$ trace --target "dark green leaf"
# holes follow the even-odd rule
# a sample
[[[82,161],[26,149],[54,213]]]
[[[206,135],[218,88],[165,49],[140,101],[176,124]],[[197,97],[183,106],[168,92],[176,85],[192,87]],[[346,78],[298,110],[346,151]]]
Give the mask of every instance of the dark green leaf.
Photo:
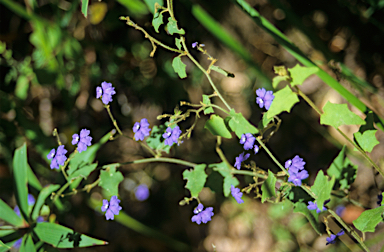
[[[324,175],[323,171],[321,170],[320,170],[317,175],[315,179],[314,185],[311,188],[312,192],[317,196],[316,201],[317,205],[319,209],[323,209],[324,203],[326,200],[330,199],[331,192],[335,182],[335,176],[334,178],[333,176],[331,180],[328,180],[328,177]]]
[[[25,142],[22,146],[16,149],[13,160],[13,174],[15,179],[16,187],[16,200],[21,212],[22,216],[27,220],[29,215],[28,208],[28,189],[27,184],[28,186],[27,173],[27,167],[29,166],[27,162],[27,148]]]
[[[347,104],[336,104],[330,103],[329,100],[323,108],[324,113],[321,115],[320,119],[320,123],[324,125],[330,125],[336,128],[337,128],[342,125],[362,125],[366,123],[366,122],[357,115],[349,110]]]
[[[186,65],[182,62],[181,57],[175,57],[172,62],[172,66],[174,70],[179,76],[182,79],[187,77],[186,72]]]
[[[262,193],[262,203],[263,203],[268,199],[275,196],[275,185],[277,180],[274,174],[274,173],[269,170],[268,171],[268,177],[264,182],[261,187]]]
[[[42,222],[36,224],[34,231],[39,239],[57,248],[68,248],[83,247],[87,247],[99,245],[106,245],[107,242],[90,237],[83,234],[78,233],[69,228],[60,225],[55,223]]]
[[[383,206],[373,209],[364,211],[357,219],[353,221],[353,223],[357,229],[363,232],[375,232],[375,228],[379,223],[383,221],[384,207],[384,206]]]
[[[214,114],[215,115],[211,115],[210,119],[206,121],[204,128],[208,129],[211,133],[212,134],[216,136],[221,136],[228,139],[232,138],[232,136],[230,132],[227,128],[225,124],[223,119],[219,116]]]
[[[238,184],[239,186],[239,182],[237,178],[232,175],[231,171],[233,168],[226,163],[224,162],[221,163],[210,164],[209,167],[209,168],[213,168],[213,170],[218,172],[222,175],[224,179],[223,184],[223,192],[226,197],[228,197],[230,193],[231,186],[232,184],[235,188]]]
[[[168,20],[167,27],[168,31],[172,36],[175,32],[176,33],[183,35],[185,34],[185,31],[183,29],[179,29],[177,25],[177,22],[176,21],[171,18],[173,17],[169,17]]]
[[[81,0],[82,4],[81,10],[83,15],[85,16],[83,17],[87,17],[87,13],[88,9],[89,0]]]
[[[78,167],[75,171],[74,169],[68,170],[68,180],[72,180],[76,178],[81,177],[85,179],[89,176],[90,173],[96,169],[97,165],[96,163],[94,164],[89,164]]]
[[[188,181],[187,182],[185,188],[186,188],[191,192],[191,196],[195,198],[197,198],[204,186],[207,178],[205,171],[206,164],[200,164],[196,166],[191,170],[185,170],[183,173],[183,179]]]
[[[339,189],[339,188],[343,190],[349,188],[351,184],[355,181],[357,170],[358,167],[352,163],[345,153],[346,146],[343,146],[342,150],[340,152],[336,158],[334,160],[328,169],[327,171],[327,175],[335,177],[335,182],[334,189]]]
[[[379,144],[380,143],[375,136],[376,131],[377,132],[376,128],[375,130],[367,130],[363,132],[364,133],[358,132],[354,133],[354,138],[355,140],[363,150],[367,152],[371,152],[375,146]]]
[[[159,33],[159,28],[163,22],[163,14],[160,12],[156,12],[154,15],[152,22],[152,26],[153,25],[156,32]]]
[[[44,204],[47,197],[51,195],[51,193],[59,189],[60,187],[60,185],[55,185],[51,184],[43,188],[40,192],[37,199],[33,209],[32,215],[32,219],[35,220],[37,219],[40,213],[40,210],[41,208]]]
[[[248,133],[255,134],[259,132],[258,129],[248,122],[241,113],[236,113],[233,108],[230,112],[230,116],[226,118],[226,122],[228,122],[228,125],[232,131],[236,134],[238,138],[241,138],[241,135],[244,134]]]
[[[291,88],[287,85],[286,87],[280,90],[275,93],[274,94],[275,97],[269,109],[266,114],[268,119],[273,118],[274,116],[279,114],[283,112],[283,111],[287,111],[289,113],[292,108],[299,100],[296,93],[292,92]]]
[[[315,212],[317,211],[312,211],[308,210],[307,205],[303,202],[296,202],[294,205],[294,212],[303,214],[308,220],[316,232],[320,235],[322,234],[319,223],[318,222],[318,213]]]
[[[308,78],[309,76],[318,72],[318,67],[303,67],[298,64],[296,66],[288,70],[292,79],[291,84],[292,86],[299,85],[303,84],[304,80]]]
[[[1,219],[9,223],[14,226],[21,226],[23,225],[23,221],[22,218],[17,215],[10,206],[8,206],[1,198],[0,201],[0,219]]]
[[[120,164],[109,164],[102,167],[106,169],[100,172],[100,179],[99,186],[101,186],[105,191],[106,196],[109,198],[114,195],[117,196],[118,194],[118,187],[120,183],[124,178],[121,172],[120,171],[116,171],[116,168],[120,166]]]

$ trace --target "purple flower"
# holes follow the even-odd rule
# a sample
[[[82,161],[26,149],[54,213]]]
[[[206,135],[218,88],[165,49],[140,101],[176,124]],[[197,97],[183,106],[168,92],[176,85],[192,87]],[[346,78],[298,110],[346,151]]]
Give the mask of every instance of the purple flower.
[[[256,138],[250,133],[245,133],[247,134],[242,134],[241,138],[240,139],[240,144],[244,144],[244,146],[243,146],[245,150],[249,150],[253,148],[254,142],[255,144]]]
[[[290,159],[285,162],[285,168],[290,170],[290,172],[295,172],[296,174],[300,170],[304,169],[304,164],[305,166],[306,162],[304,162],[302,158],[300,158],[297,154],[292,160]]]
[[[255,145],[254,146],[254,154],[257,154],[259,151],[259,146]]]
[[[267,91],[263,88],[260,88],[256,90],[257,97],[256,98],[256,102],[259,106],[261,108],[265,107],[266,110],[270,110],[269,109],[274,98],[273,91]]]
[[[193,211],[195,215],[191,218],[192,222],[195,222],[200,225],[202,223],[200,222],[206,223],[212,219],[210,218],[214,215],[212,207],[209,207],[204,210],[202,209],[204,208],[203,204],[199,203],[199,204]]]
[[[80,136],[77,134],[75,134],[71,137],[73,138],[72,143],[74,145],[78,144],[77,148],[80,154],[83,150],[84,151],[88,148],[86,147],[91,145],[91,143],[92,137],[89,136],[90,132],[90,131],[86,129],[82,129],[80,132]]]
[[[242,153],[237,157],[236,156],[236,160],[234,166],[235,167],[239,170],[241,167],[241,163],[249,158],[250,154],[249,153],[244,156],[244,152]]]
[[[290,177],[288,178],[288,182],[292,182],[295,186],[301,186],[303,180],[309,177],[309,175],[307,171],[306,170],[302,170],[302,171],[296,173],[294,172],[289,171]]]
[[[244,203],[244,199],[243,201],[241,198],[243,194],[242,191],[241,193],[239,188],[235,188],[232,184],[231,186],[231,193],[233,197],[234,197],[238,204],[240,204]]]
[[[326,244],[326,245],[333,244],[337,241],[335,239],[339,236],[340,236],[344,235],[344,231],[342,228],[341,231],[335,235],[333,234],[331,234],[331,236],[326,238],[327,243]]]
[[[20,247],[22,243],[22,238],[19,239],[14,243],[12,247],[17,249],[20,248]]]
[[[341,205],[340,205],[336,207],[335,212],[338,216],[342,216],[343,213],[345,209],[345,206]]]
[[[198,44],[198,42],[194,42],[193,44],[192,42],[192,48],[195,48]]]
[[[114,220],[114,215],[119,215],[119,211],[123,208],[120,206],[119,207],[120,200],[116,197],[118,196],[112,196],[109,203],[108,200],[104,199],[103,200],[103,204],[101,208],[101,209],[104,213],[106,210],[105,217],[106,215],[106,220]]]
[[[178,143],[178,139],[180,136],[180,135],[182,132],[179,127],[180,126],[175,126],[175,128],[168,127],[166,130],[166,132],[162,135],[165,140],[164,143],[166,145],[172,146],[174,142],[175,143]]]
[[[56,149],[52,149],[47,156],[47,157],[50,161],[52,159],[50,166],[51,169],[59,169],[59,165],[64,165],[64,164],[67,159],[68,158],[64,155],[68,152],[67,151],[64,147],[64,145],[60,145],[57,149],[57,151],[54,150]]]
[[[318,208],[317,204],[311,201],[309,201],[308,204],[307,208],[310,210],[316,210],[317,213],[320,213],[322,211],[326,211],[327,210],[323,205],[323,209],[321,210]]]
[[[116,94],[115,89],[112,85],[111,83],[108,83],[104,81],[104,82],[101,83],[101,87],[98,86],[96,89],[96,98],[98,98],[102,97],[102,102],[106,105],[110,102],[112,102],[112,95]]]
[[[140,123],[138,122],[135,123],[133,127],[133,132],[135,133],[134,137],[136,141],[143,141],[146,136],[149,136],[149,132],[152,130],[148,128],[149,124],[146,118],[142,118],[144,119],[141,119]]]
[[[135,196],[137,200],[142,201],[146,200],[149,196],[149,190],[146,184],[141,184],[135,188]]]
[[[29,206],[33,206],[35,203],[35,199],[33,195],[32,194],[28,194],[28,204]]]

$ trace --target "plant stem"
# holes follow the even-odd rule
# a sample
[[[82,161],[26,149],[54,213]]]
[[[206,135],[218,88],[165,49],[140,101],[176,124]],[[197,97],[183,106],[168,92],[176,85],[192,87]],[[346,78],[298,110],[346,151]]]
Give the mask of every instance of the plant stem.
[[[232,169],[231,172],[233,174],[248,175],[246,176],[258,177],[263,179],[267,179],[268,176],[263,174],[256,173],[251,171],[242,170]]]
[[[67,183],[63,185],[60,189],[55,195],[52,200],[52,202],[56,202],[55,201],[59,196],[61,196],[64,191],[70,186],[71,182],[72,181],[68,181]]]
[[[287,170],[283,167],[273,155],[265,145],[257,136],[256,139],[258,142],[264,149],[271,158],[279,168],[289,176],[289,174]]]
[[[163,157],[155,157],[153,158],[149,158],[137,160],[132,161],[128,162],[120,163],[120,165],[129,164],[149,163],[152,162],[165,162],[178,164],[190,167],[194,167],[198,165],[198,164],[182,160],[173,158]]]

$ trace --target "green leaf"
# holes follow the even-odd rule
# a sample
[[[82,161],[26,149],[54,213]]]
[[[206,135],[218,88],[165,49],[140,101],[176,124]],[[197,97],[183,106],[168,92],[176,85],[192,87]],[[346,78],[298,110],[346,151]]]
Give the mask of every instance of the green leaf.
[[[9,251],[7,250],[11,248],[11,247],[5,244],[0,240],[0,251]],[[3,249],[5,250],[2,250]]]
[[[204,127],[210,131],[212,135],[219,136],[230,139],[232,136],[230,132],[227,128],[225,124],[223,119],[219,116],[214,114],[215,115],[211,115],[210,119],[207,120]]]
[[[321,170],[320,170],[317,175],[315,179],[314,185],[311,188],[312,192],[317,196],[316,201],[317,205],[319,209],[323,209],[324,203],[326,200],[330,199],[331,192],[335,182],[335,176],[334,178],[333,176],[331,180],[328,180],[328,177],[324,175],[323,171]]]
[[[21,75],[17,80],[16,87],[14,92],[16,96],[22,100],[24,100],[27,98],[29,86],[29,80],[27,76],[23,75]]]
[[[162,151],[169,153],[171,146],[167,145],[164,144],[164,140],[162,137],[163,133],[166,131],[166,127],[165,125],[162,125],[158,126],[153,126],[150,135],[146,140],[147,143],[149,147],[157,152]],[[175,127],[176,125],[174,124],[171,128]]]
[[[318,68],[316,67],[303,67],[298,64],[296,66],[288,70],[292,79],[291,84],[292,86],[299,85],[303,84],[304,80],[308,78],[309,76],[318,72]]]
[[[10,206],[8,206],[1,198],[0,201],[0,219],[1,219],[9,223],[14,226],[21,226],[23,225],[23,221],[22,218],[17,215]]]
[[[248,120],[244,118],[244,116],[240,113],[236,113],[233,108],[230,112],[230,116],[225,119],[225,121],[229,123],[228,124],[229,128],[236,134],[238,138],[241,138],[241,135],[244,134],[248,133],[255,134],[259,132],[257,128],[250,124]]]
[[[378,131],[376,130],[367,130],[363,132],[363,134],[360,132],[358,132],[354,133],[354,138],[355,140],[363,150],[367,152],[371,152],[374,147],[378,144],[381,143],[376,139],[375,134]]]
[[[320,235],[322,234],[319,223],[318,222],[318,213],[315,212],[317,211],[312,211],[308,210],[307,205],[303,202],[296,202],[294,205],[294,213],[300,213],[304,215],[308,220],[316,232]]]
[[[357,219],[353,221],[353,223],[357,229],[363,232],[375,232],[375,228],[379,223],[383,221],[384,206],[383,206],[373,209],[367,210],[362,213]]]
[[[272,83],[273,88],[275,88],[276,89],[278,85],[281,81],[285,81],[289,79],[289,76],[277,76],[273,78]]]
[[[22,146],[16,149],[13,160],[13,173],[15,181],[16,187],[16,200],[21,212],[22,216],[27,220],[29,215],[28,208],[28,190],[27,169],[28,165],[27,160],[27,148],[25,142]]]
[[[228,197],[230,193],[231,186],[232,184],[235,188],[238,184],[239,186],[239,182],[237,178],[231,173],[232,167],[228,166],[228,164],[224,162],[219,163],[211,164],[207,167],[212,168],[213,168],[213,170],[218,172],[222,175],[224,179],[223,184],[223,192],[226,197]]]
[[[89,176],[90,173],[96,169],[97,165],[96,163],[92,164],[88,164],[78,167],[75,171],[74,169],[68,170],[68,180],[72,180],[76,178],[81,177],[85,179]]]
[[[35,228],[33,229],[36,234],[38,238],[46,243],[51,244],[53,247],[60,248],[88,247],[98,245],[105,245],[108,243],[105,241],[99,240],[76,232],[69,228],[60,225],[55,223],[41,222],[42,223],[37,223]]]
[[[188,181],[187,182],[185,188],[186,188],[191,192],[191,196],[195,198],[197,198],[204,186],[207,178],[205,171],[206,164],[200,164],[196,166],[191,170],[185,170],[183,173],[183,179]]]
[[[234,74],[227,71],[217,66],[213,65],[212,66],[211,64],[210,69],[219,73],[227,77],[229,77],[234,78],[235,76]]]
[[[163,22],[163,14],[160,12],[156,12],[153,17],[152,24],[156,32],[159,33],[159,28]]]
[[[181,40],[182,39],[176,38],[175,38],[175,44],[180,51],[182,47]]]
[[[324,113],[321,115],[320,119],[320,123],[324,125],[330,125],[336,128],[337,128],[342,125],[362,125],[366,123],[366,122],[357,115],[349,110],[347,104],[336,104],[330,103],[329,100],[323,108]]]
[[[43,188],[40,182],[37,178],[36,176],[29,165],[28,164],[27,171],[28,183],[33,187],[38,190],[41,190]]]
[[[269,170],[268,171],[268,177],[264,182],[261,187],[262,193],[262,203],[263,203],[268,199],[275,196],[275,185],[277,180],[274,174],[274,173]]]
[[[20,247],[20,252],[34,252],[36,251],[32,238],[30,234],[26,235],[24,235],[23,238],[22,243]]]
[[[155,4],[156,2],[161,6],[165,5],[164,4],[163,0],[144,0],[144,1],[146,4],[148,8],[152,14],[155,12]]]
[[[87,18],[87,14],[88,8],[89,0],[81,0],[82,4],[81,11],[85,18]]]
[[[118,194],[118,187],[120,183],[124,178],[121,172],[120,171],[116,171],[116,168],[120,166],[120,164],[116,163],[118,164],[109,164],[102,167],[106,169],[100,172],[100,179],[99,186],[101,186],[105,191],[106,195],[108,198],[114,195],[117,196]]]
[[[186,72],[186,65],[182,62],[181,57],[178,56],[174,58],[172,62],[172,66],[174,70],[179,76],[182,79],[187,77]]]
[[[273,120],[273,116],[272,118],[268,118],[268,113],[264,113],[262,119],[261,123],[260,121],[259,124],[259,128],[265,128],[269,123],[270,122]]]
[[[357,172],[357,166],[352,163],[345,153],[346,146],[344,145],[342,149],[339,153],[337,157],[335,158],[330,166],[327,171],[327,174],[330,176],[335,177],[335,183],[334,188],[335,190],[340,188],[342,190],[350,188],[350,186],[355,180]]]
[[[40,214],[41,207],[43,206],[47,197],[51,195],[51,193],[59,189],[60,187],[60,185],[54,185],[52,184],[45,187],[41,190],[39,194],[36,202],[33,209],[32,214],[32,219],[35,220],[37,219]]]
[[[169,16],[167,26],[168,31],[172,36],[175,32],[176,33],[183,35],[185,34],[185,31],[183,29],[179,29],[177,25],[177,21],[173,20],[171,16],[170,18]]]
[[[289,86],[286,86],[286,87],[280,90],[275,93],[274,94],[275,97],[269,109],[266,113],[268,119],[272,118],[276,115],[280,114],[281,112],[286,111],[289,113],[291,109],[299,100],[297,94],[293,92]]]
[[[148,9],[145,3],[144,3],[140,0],[117,0],[117,2],[118,2],[128,9],[131,14],[135,16],[139,16],[148,14]]]
[[[201,95],[203,96],[203,101],[202,101],[204,105],[211,105],[211,102],[209,96],[205,95]],[[203,112],[204,112],[205,116],[207,114],[214,113],[214,111],[212,107],[206,107]]]

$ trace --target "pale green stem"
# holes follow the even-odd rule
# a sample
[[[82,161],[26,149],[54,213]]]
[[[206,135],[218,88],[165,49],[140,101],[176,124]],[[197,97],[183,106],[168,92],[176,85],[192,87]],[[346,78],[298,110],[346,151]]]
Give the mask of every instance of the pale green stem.
[[[147,163],[154,162],[165,162],[178,164],[190,167],[194,167],[198,165],[198,164],[186,161],[173,158],[164,157],[160,157],[156,158],[156,157],[154,158],[149,158],[137,160],[132,161],[128,162],[120,163],[120,165],[131,164]]]
[[[63,185],[60,189],[55,195],[52,200],[52,202],[55,202],[57,198],[61,196],[64,191],[70,186],[71,182],[72,181],[68,181],[67,183]]]
[[[261,140],[257,137],[256,138],[256,139],[260,145],[261,146],[262,146],[267,153],[279,168],[289,176],[289,173],[288,172],[279,162],[273,155]]]

